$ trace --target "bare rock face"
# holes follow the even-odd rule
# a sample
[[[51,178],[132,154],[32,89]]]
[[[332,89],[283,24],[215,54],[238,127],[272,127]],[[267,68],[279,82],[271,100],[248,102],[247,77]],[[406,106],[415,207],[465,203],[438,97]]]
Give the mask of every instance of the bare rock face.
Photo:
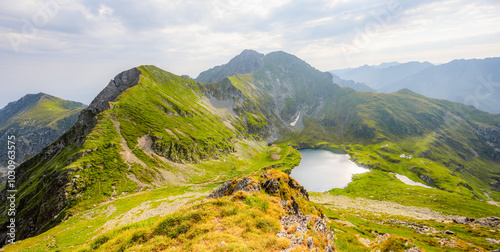
[[[108,85],[102,90],[85,110],[83,110],[75,124],[76,127],[82,129],[84,134],[88,133],[88,131],[96,125],[97,121],[98,120],[94,117],[99,113],[110,108],[110,104],[109,103],[117,99],[122,92],[129,88],[138,84],[141,73],[137,68],[133,68],[117,75],[114,79],[110,81]]]
[[[272,178],[270,179],[265,181],[263,185],[263,187],[267,193],[272,194],[278,194],[279,192],[280,184],[276,179]]]
[[[500,125],[497,125],[497,128],[493,127],[479,126],[478,127],[474,129],[474,131],[478,136],[482,137],[491,148],[493,150],[489,153],[485,153],[489,156],[495,160],[500,162]]]
[[[470,224],[483,226],[485,227],[500,228],[500,218],[498,217],[493,216],[491,217],[481,218],[477,219],[466,217],[457,217],[453,218],[453,221],[458,224],[468,225]]]
[[[328,245],[323,249],[326,251],[334,251],[332,246],[333,242],[334,234],[328,227],[326,222],[326,218],[320,218],[316,216],[306,215],[286,215],[281,218],[280,222],[283,227],[281,231],[277,233],[277,237],[290,239],[291,245],[283,251],[289,251],[293,250],[296,246],[304,244],[304,235],[309,229],[319,237],[323,237],[328,241]],[[314,237],[311,236],[306,239],[305,243],[308,249],[313,251],[317,249],[314,244]],[[307,227],[310,222],[314,223],[311,228]],[[303,234],[299,236],[299,234]]]
[[[138,83],[141,72],[137,68],[133,68],[117,75],[114,79],[110,81],[108,85],[96,96],[87,109],[88,110],[93,112],[98,113],[110,108],[109,106],[109,102],[115,100],[122,92]]]
[[[289,187],[293,189],[297,189],[301,194],[304,198],[304,199],[309,200],[309,195],[306,189],[295,181],[296,180],[292,179],[288,181],[288,183]]]
[[[480,218],[473,222],[473,224],[476,224],[482,226],[496,228],[500,228],[500,218],[498,217],[494,217],[494,216],[492,217]]]

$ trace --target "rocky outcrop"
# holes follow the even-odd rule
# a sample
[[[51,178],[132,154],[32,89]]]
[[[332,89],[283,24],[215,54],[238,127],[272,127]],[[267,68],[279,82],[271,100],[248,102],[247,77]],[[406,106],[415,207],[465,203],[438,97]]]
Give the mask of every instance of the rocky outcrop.
[[[267,193],[272,194],[277,194],[284,191],[284,189],[289,189],[293,192],[291,196],[299,196],[305,199],[305,200],[309,200],[309,195],[306,189],[302,186],[294,179],[288,175],[284,176],[277,176],[275,170],[266,170],[259,176],[265,180],[262,182],[262,186]]]
[[[232,76],[238,74],[246,74],[251,73],[262,67],[264,55],[252,50],[244,50],[241,54],[237,56],[232,59],[226,64],[212,68],[199,74],[199,75],[195,80],[206,83],[216,82],[222,80],[223,78]]]
[[[470,224],[482,226],[486,227],[499,228],[500,228],[500,218],[498,217],[493,216],[491,217],[481,218],[477,219],[466,217],[457,217],[453,218],[453,221],[458,224],[468,225]]]
[[[162,138],[153,137],[151,146],[155,153],[170,160],[174,162],[181,163],[189,162],[194,163],[198,163],[203,160],[207,160],[221,155],[222,154],[227,154],[235,152],[234,143],[235,139],[230,138],[223,142],[211,143],[211,144],[195,142],[188,143],[184,142],[161,142]]]
[[[311,236],[306,239],[304,234],[309,230],[316,234],[317,237],[325,237],[328,241],[328,245],[323,248],[326,251],[333,251],[333,243],[334,233],[328,227],[327,223],[328,219],[326,218],[320,218],[315,216],[309,215],[285,215],[279,220],[282,226],[282,230],[277,233],[277,237],[289,239],[292,244],[286,249],[283,251],[290,251],[299,246],[306,244],[307,249],[313,251],[318,249],[314,243],[315,237]],[[312,229],[307,226],[311,223],[309,222],[313,222]]]
[[[112,79],[106,87],[102,90],[85,110],[83,110],[75,124],[76,128],[84,131],[82,133],[87,134],[96,124],[98,120],[94,117],[99,113],[110,108],[110,102],[115,101],[122,92],[129,88],[138,84],[140,78],[141,72],[137,68],[133,68],[119,74]]]
[[[206,197],[209,198],[220,198],[226,196],[232,195],[237,192],[239,191],[243,191],[249,193],[256,193],[260,192],[261,186],[260,188],[260,184],[256,181],[248,177],[245,177],[241,179],[234,179],[233,181],[224,183],[224,184],[215,190],[210,194]]]

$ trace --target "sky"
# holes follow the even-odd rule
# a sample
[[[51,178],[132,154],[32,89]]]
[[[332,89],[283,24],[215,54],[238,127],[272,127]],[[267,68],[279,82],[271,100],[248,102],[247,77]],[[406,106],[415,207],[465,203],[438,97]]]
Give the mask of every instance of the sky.
[[[0,108],[26,94],[42,92],[63,98],[89,104],[114,76],[122,71],[141,65],[155,65],[167,71],[180,75],[186,74],[194,78],[202,71],[225,63],[245,49],[253,49],[262,53],[284,51],[295,55],[322,71],[390,62],[428,61],[437,64],[457,59],[500,57],[500,0],[449,0],[437,1],[391,0],[387,1],[369,0],[255,0],[251,1],[237,0],[114,0],[2,0],[0,12]]]

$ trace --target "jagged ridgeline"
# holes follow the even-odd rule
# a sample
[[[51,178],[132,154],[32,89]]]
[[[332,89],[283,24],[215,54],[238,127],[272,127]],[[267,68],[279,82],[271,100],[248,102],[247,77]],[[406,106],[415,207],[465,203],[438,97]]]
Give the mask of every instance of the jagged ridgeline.
[[[290,143],[301,148],[335,144],[343,146],[358,163],[386,171],[398,172],[416,180],[423,180],[432,186],[471,197],[484,198],[483,192],[490,191],[490,196],[500,199],[496,178],[499,171],[500,118],[465,105],[427,98],[405,90],[392,94],[359,92],[333,84],[331,75],[315,69],[295,56],[282,52],[276,52],[265,55],[250,51],[246,51],[228,64],[210,70],[206,73],[208,84],[166,72],[153,66],[143,66],[126,71],[116,76],[109,84],[80,115],[78,120],[68,132],[18,168],[17,186],[18,190],[18,238],[24,238],[38,234],[52,227],[69,215],[114,197],[155,186],[212,181],[220,176],[228,178],[262,168],[250,165],[259,155],[265,143],[277,142]],[[417,157],[409,161],[403,161],[398,157],[403,152]],[[4,235],[6,224],[1,225],[0,235]],[[291,168],[296,164],[282,164]],[[5,189],[1,196],[6,199]]]

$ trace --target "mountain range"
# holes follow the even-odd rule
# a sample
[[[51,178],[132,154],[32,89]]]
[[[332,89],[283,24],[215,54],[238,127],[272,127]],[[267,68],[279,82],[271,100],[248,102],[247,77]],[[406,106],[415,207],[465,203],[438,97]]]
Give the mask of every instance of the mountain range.
[[[430,97],[441,99],[445,99],[461,103],[472,105],[481,110],[496,114],[500,113],[500,76],[498,72],[500,65],[500,58],[487,58],[485,59],[455,60],[445,64],[438,65],[434,65],[428,62],[411,62],[400,64],[386,64],[379,66],[371,66],[365,65],[358,68],[336,70],[330,71],[344,79],[363,83],[373,88],[375,91],[388,93],[393,92],[406,88],[423,95]]]
[[[16,178],[17,198],[17,239],[47,239],[34,246],[57,250],[161,250],[165,249],[212,250],[229,242],[241,249],[258,249],[252,246],[275,246],[285,250],[295,239],[275,240],[281,225],[288,228],[297,223],[288,234],[308,233],[312,245],[303,237],[304,246],[326,249],[363,247],[350,231],[335,231],[346,241],[334,240],[326,230],[327,222],[343,217],[333,210],[310,202],[307,192],[287,175],[301,160],[296,149],[321,148],[343,150],[359,165],[369,168],[373,171],[360,177],[340,194],[359,197],[373,197],[370,191],[381,190],[377,195],[388,201],[401,200],[402,188],[409,193],[411,188],[395,183],[392,173],[400,174],[433,187],[410,192],[438,197],[438,201],[427,202],[425,197],[407,196],[408,202],[456,215],[470,214],[481,217],[500,213],[497,207],[485,201],[500,201],[500,117],[479,110],[469,105],[429,98],[406,89],[393,93],[361,92],[337,85],[332,74],[320,71],[293,55],[283,52],[273,52],[265,55],[246,49],[226,64],[202,72],[195,80],[170,73],[153,66],[141,66],[119,73],[80,114],[72,127],[60,137],[17,168]],[[153,206],[162,211],[164,204],[184,198],[195,205],[162,220],[140,217],[141,222],[120,228],[119,222],[134,223],[127,215],[131,211],[148,212]],[[1,217],[0,240],[6,239],[8,218],[6,214]],[[410,249],[414,244],[407,238],[390,241]],[[227,216],[240,229],[224,232],[231,225],[223,221]],[[264,238],[265,243],[258,245],[245,242]],[[206,191],[213,191],[211,198],[219,199],[204,201]],[[6,200],[8,187],[3,186],[0,197]],[[411,160],[399,158],[402,152],[414,156]],[[32,249],[27,241],[16,246]],[[367,230],[363,237],[379,237]],[[421,246],[433,246],[425,238]],[[356,217],[358,221],[370,229],[367,222]],[[1,205],[0,212],[7,213],[7,206]],[[454,232],[462,234],[469,232],[457,228]],[[482,248],[491,246],[481,240]],[[288,219],[306,218],[305,222]],[[213,220],[222,222],[216,228]],[[300,233],[297,226],[306,227]],[[5,248],[20,249],[10,245]]]

